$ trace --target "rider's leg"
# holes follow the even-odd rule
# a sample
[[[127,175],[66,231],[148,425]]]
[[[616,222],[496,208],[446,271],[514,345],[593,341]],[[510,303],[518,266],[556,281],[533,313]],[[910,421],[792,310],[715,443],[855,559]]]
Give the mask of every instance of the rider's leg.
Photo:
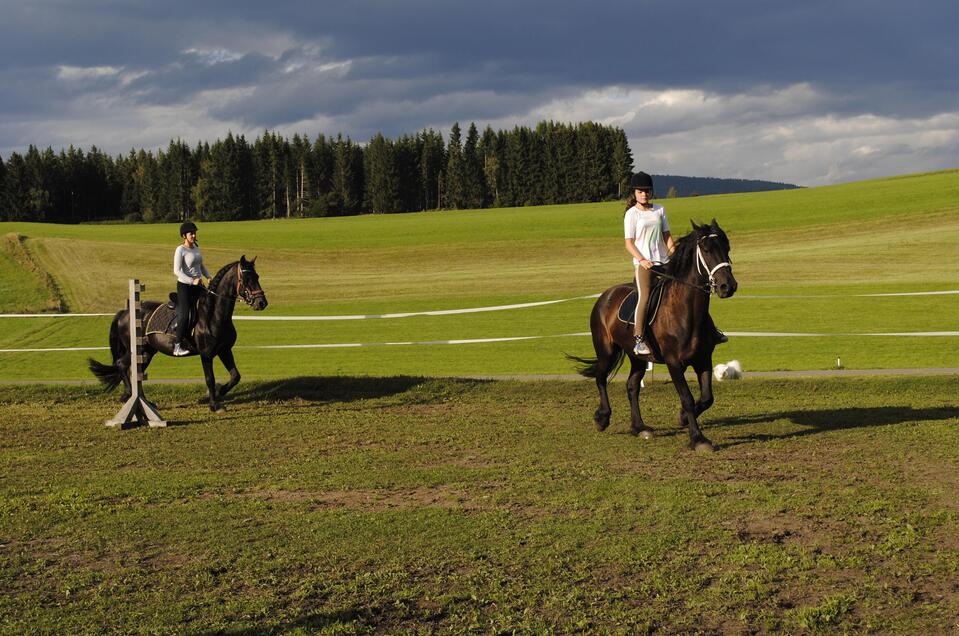
[[[184,355],[188,352],[185,342],[185,335],[189,326],[189,315],[190,305],[193,301],[192,286],[178,281],[177,284],[177,305],[176,309],[177,317],[177,325],[176,329],[174,355]]]
[[[634,272],[638,292],[638,296],[634,319],[635,320],[634,333],[636,344],[633,352],[638,355],[642,355],[650,353],[647,345],[643,340],[645,325],[646,310],[648,305],[651,276],[649,270],[637,265]]]

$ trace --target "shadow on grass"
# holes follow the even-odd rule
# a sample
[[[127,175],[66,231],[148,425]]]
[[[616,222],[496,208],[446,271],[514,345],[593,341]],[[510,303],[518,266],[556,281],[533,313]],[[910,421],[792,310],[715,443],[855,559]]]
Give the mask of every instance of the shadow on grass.
[[[226,397],[224,405],[264,401],[300,400],[319,403],[343,403],[401,395],[416,387],[433,382],[443,383],[436,391],[441,392],[451,390],[455,392],[474,386],[491,382],[487,380],[401,376],[379,377],[358,377],[336,376],[328,377],[307,376],[271,381],[259,381],[240,386]],[[423,397],[430,401],[441,396],[431,394]]]
[[[959,410],[952,408],[915,408],[908,406],[889,406],[883,407],[849,408],[794,411],[786,411],[741,417],[729,417],[711,421],[706,416],[704,424],[705,433],[711,428],[731,426],[766,424],[784,420],[807,428],[785,432],[779,434],[755,432],[736,437],[721,446],[727,447],[756,442],[803,437],[824,432],[875,427],[898,424],[931,422],[959,418]]]

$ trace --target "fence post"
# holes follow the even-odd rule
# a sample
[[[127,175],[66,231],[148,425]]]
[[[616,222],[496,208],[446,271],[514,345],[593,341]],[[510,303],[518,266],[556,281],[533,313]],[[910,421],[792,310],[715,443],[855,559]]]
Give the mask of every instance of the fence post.
[[[129,370],[130,374],[131,396],[112,419],[105,422],[107,427],[130,428],[134,422],[141,424],[147,424],[151,427],[164,427],[168,424],[160,415],[155,406],[144,397],[142,383],[146,378],[141,366],[143,361],[142,347],[145,339],[142,318],[140,294],[146,288],[136,279],[129,279],[129,321],[130,343],[129,341],[130,361]]]

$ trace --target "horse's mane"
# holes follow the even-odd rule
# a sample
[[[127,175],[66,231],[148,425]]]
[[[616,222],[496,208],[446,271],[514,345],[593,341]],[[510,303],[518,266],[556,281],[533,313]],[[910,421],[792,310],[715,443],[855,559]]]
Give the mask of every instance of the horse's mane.
[[[218,286],[222,279],[230,269],[235,267],[240,261],[234,261],[222,267],[217,273],[211,281],[209,286],[211,290],[219,288]]]
[[[729,246],[728,239],[724,231],[714,222],[710,225],[697,225],[693,222],[693,230],[676,241],[676,247],[666,266],[666,273],[672,276],[680,276],[696,265],[696,246],[700,240],[707,237],[711,234],[716,234],[728,252]]]

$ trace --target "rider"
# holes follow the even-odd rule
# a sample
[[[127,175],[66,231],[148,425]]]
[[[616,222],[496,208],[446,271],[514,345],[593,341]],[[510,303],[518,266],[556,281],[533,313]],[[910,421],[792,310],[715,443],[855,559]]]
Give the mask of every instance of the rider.
[[[184,340],[188,326],[190,307],[195,305],[198,299],[202,296],[203,290],[201,276],[210,279],[210,274],[204,265],[202,256],[196,239],[197,227],[192,221],[186,221],[180,227],[180,234],[183,242],[176,248],[173,261],[173,270],[177,280],[177,317],[176,338],[173,356],[185,356],[191,353]]]
[[[654,265],[668,261],[669,256],[675,249],[675,242],[672,237],[664,209],[661,205],[652,204],[653,188],[652,178],[643,171],[631,176],[630,185],[631,194],[628,199],[624,218],[625,248],[633,256],[634,275],[638,291],[638,296],[635,314],[634,335],[635,339],[634,354],[639,355],[649,354],[650,350],[643,339],[645,323],[645,316],[651,282],[650,270]]]
[[[639,355],[649,354],[650,350],[644,339],[645,317],[651,283],[650,271],[655,265],[666,263],[677,246],[671,234],[663,206],[649,202],[654,194],[652,179],[647,173],[639,172],[631,176],[630,187],[631,193],[628,199],[624,219],[625,245],[627,251],[632,255],[638,294],[635,316],[634,335],[635,339],[634,354]],[[715,340],[719,343],[727,342],[728,338],[715,328]]]

